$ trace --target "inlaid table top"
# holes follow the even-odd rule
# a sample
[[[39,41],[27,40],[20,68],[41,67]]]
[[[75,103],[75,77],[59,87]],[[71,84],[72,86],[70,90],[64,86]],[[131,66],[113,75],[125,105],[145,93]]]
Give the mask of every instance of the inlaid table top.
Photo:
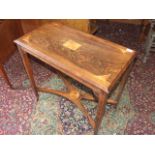
[[[27,50],[28,53],[51,65],[55,68],[59,70],[69,76],[75,79],[91,88],[91,87],[95,87],[100,89],[108,93],[114,84],[121,76],[135,57],[136,55],[135,51],[111,42],[71,28],[59,23],[51,23],[43,26],[23,36],[15,41],[19,45]]]

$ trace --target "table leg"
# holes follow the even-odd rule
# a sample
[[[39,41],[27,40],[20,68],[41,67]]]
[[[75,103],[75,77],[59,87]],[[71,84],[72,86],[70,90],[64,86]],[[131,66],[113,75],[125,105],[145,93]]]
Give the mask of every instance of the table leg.
[[[37,101],[39,97],[36,84],[35,83],[34,76],[33,78],[33,73],[30,61],[27,53],[24,51],[19,47],[18,48],[18,49],[22,58],[23,63],[26,71],[30,80],[31,84],[32,87],[37,98]]]
[[[123,76],[120,82],[119,88],[118,92],[116,96],[116,99],[115,99],[117,102],[118,103],[120,99],[124,88],[127,81],[128,77],[130,73],[134,63],[132,63],[129,67],[128,69]]]
[[[11,89],[12,87],[12,86],[6,73],[4,68],[2,64],[0,64],[0,73],[1,75],[5,80],[10,87]]]
[[[106,101],[107,97],[107,94],[103,93],[105,92],[100,92],[99,94],[98,103],[96,117],[95,121],[95,125],[94,134],[97,134],[99,128],[104,114],[105,110]]]

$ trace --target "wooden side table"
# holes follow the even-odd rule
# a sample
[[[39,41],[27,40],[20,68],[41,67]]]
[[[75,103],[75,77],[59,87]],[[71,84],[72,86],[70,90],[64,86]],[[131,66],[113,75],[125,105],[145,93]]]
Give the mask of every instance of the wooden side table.
[[[78,107],[83,113],[94,130],[95,135],[96,134],[100,125],[105,110],[105,106],[108,102],[108,104],[116,105],[118,102],[120,97],[127,78],[130,71],[132,67],[133,62],[136,56],[136,52],[132,50],[114,43],[107,41],[86,33],[70,28],[62,24],[58,23],[51,23],[43,26],[31,32],[16,40],[15,42],[17,45],[21,55],[26,70],[31,82],[31,84],[37,97],[38,97],[38,91],[52,93],[65,97]],[[29,59],[29,55],[31,55],[53,67],[59,71],[64,82],[67,87],[67,91],[65,92],[60,91],[46,88],[38,87],[35,83],[33,76],[31,65]],[[94,120],[81,102],[82,99],[94,100],[97,98],[98,103],[97,108],[96,118]],[[94,96],[85,92],[82,92],[77,88],[70,83],[61,73],[62,73],[76,80],[89,88],[94,92]],[[116,85],[116,84],[120,80],[120,85],[116,100],[109,99],[109,94]]]

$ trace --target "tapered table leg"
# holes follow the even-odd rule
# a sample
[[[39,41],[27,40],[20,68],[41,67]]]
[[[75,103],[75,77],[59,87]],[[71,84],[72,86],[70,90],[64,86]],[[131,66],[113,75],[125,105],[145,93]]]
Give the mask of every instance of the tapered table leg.
[[[0,73],[1,75],[9,86],[11,89],[12,87],[12,86],[6,73],[4,68],[2,64],[0,64]]]
[[[130,65],[125,73],[122,78],[119,85],[119,89],[117,95],[116,94],[116,99],[115,99],[118,103],[120,99],[124,88],[127,81],[129,75],[134,64],[134,62],[131,64]]]
[[[37,98],[38,101],[39,97],[36,84],[35,83],[34,76],[33,78],[33,73],[30,61],[27,53],[24,51],[19,47],[18,48],[18,49],[22,58],[23,63],[26,71],[30,80],[31,84],[32,87]]]
[[[107,98],[107,96],[104,92],[100,92],[99,94],[98,101],[97,112],[95,121],[95,125],[94,134],[97,134],[99,128],[103,117],[105,111],[105,107]]]

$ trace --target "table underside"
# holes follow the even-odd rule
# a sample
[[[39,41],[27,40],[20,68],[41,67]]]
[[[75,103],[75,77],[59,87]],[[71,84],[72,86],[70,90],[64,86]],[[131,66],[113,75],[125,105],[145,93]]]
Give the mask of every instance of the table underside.
[[[97,101],[97,95],[94,91],[94,95],[84,91],[82,91],[71,83],[69,79],[69,78],[58,72],[57,71],[57,75],[59,75],[59,76],[63,81],[67,89],[66,91],[62,91],[46,88],[42,88],[37,86],[37,90],[42,92],[51,93],[56,95],[61,96],[69,100],[74,104],[82,111],[84,115],[88,120],[90,124],[93,128],[94,130],[95,128],[95,122],[91,116],[90,116],[88,112],[85,108],[81,102],[81,100],[86,100]],[[112,99],[108,99],[106,102],[108,104],[115,105],[119,102]]]

